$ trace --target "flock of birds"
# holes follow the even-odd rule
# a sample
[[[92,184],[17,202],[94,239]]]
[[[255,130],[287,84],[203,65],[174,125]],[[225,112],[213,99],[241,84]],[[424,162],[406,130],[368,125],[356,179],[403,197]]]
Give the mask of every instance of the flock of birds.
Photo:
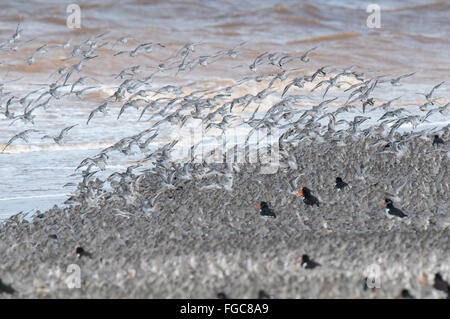
[[[306,205],[315,206],[319,207],[319,201],[316,197],[312,195],[310,189],[304,186],[296,195],[302,195],[303,201]],[[407,217],[407,215],[403,213],[399,208],[394,207],[392,199],[386,198],[382,204],[386,206],[386,211],[387,215],[395,216],[401,218]],[[260,215],[266,217],[276,218],[276,214],[269,208],[268,203],[263,201],[258,205],[254,208],[260,208]],[[343,181],[341,177],[337,177],[335,181],[336,185],[335,184],[336,189],[340,190],[344,188],[349,185]]]
[[[159,146],[154,139],[164,136],[164,126],[180,129],[199,120],[207,132],[211,130],[225,134],[229,127],[246,127],[251,129],[242,148],[247,148],[251,135],[261,128],[277,128],[280,133],[277,143],[290,168],[295,169],[298,165],[286,151],[288,143],[296,145],[305,141],[333,141],[337,143],[347,137],[356,138],[378,137],[370,146],[379,146],[378,154],[401,156],[408,141],[417,137],[426,137],[434,148],[433,152],[447,152],[443,137],[448,133],[449,125],[441,129],[433,127],[405,134],[400,133],[401,126],[410,125],[414,128],[426,122],[435,114],[447,115],[450,103],[440,103],[435,93],[445,82],[435,85],[429,92],[419,93],[425,97],[422,105],[414,105],[419,109],[414,114],[408,108],[391,105],[401,97],[386,101],[373,97],[373,92],[382,85],[400,86],[402,81],[415,75],[411,73],[390,78],[386,75],[369,76],[354,66],[336,69],[327,64],[309,73],[299,74],[302,66],[310,61],[310,54],[318,48],[312,48],[298,55],[281,52],[265,52],[259,55],[249,64],[242,64],[235,67],[244,69],[251,74],[228,86],[192,90],[192,84],[154,87],[153,78],[170,74],[174,78],[221,60],[233,60],[240,54],[245,43],[207,55],[194,55],[201,43],[188,43],[155,66],[143,65],[128,66],[113,77],[121,83],[112,88],[113,93],[102,101],[86,115],[86,122],[63,127],[55,136],[34,128],[36,118],[48,109],[53,101],[73,98],[84,99],[86,92],[104,89],[103,82],[81,72],[108,53],[113,60],[125,55],[130,58],[149,55],[156,46],[161,50],[169,50],[163,43],[144,42],[118,51],[113,50],[117,45],[124,46],[135,38],[125,37],[118,39],[107,38],[107,34],[100,34],[73,45],[70,40],[64,43],[45,44],[35,49],[25,61],[29,64],[38,63],[42,56],[58,48],[67,53],[63,66],[52,73],[57,79],[40,88],[27,92],[8,92],[8,81],[0,84],[0,111],[11,126],[20,121],[31,127],[17,133],[4,143],[2,154],[18,140],[29,142],[30,135],[40,133],[41,140],[50,140],[59,145],[63,145],[67,136],[75,127],[92,125],[102,113],[105,117],[111,109],[118,109],[117,120],[132,108],[140,115],[135,120],[148,123],[148,128],[134,135],[122,138],[96,155],[83,159],[75,170],[81,172],[81,180],[75,192],[65,204],[83,203],[85,207],[100,205],[104,201],[122,201],[149,214],[158,208],[157,203],[162,194],[173,193],[180,189],[179,180],[204,180],[199,190],[219,189],[232,190],[233,172],[240,172],[237,163],[225,163],[223,169],[211,168],[207,161],[215,155],[214,150],[200,159],[193,155],[200,144],[190,145],[190,158],[184,163],[172,161],[171,154],[179,140],[174,140]],[[115,172],[102,180],[97,175],[105,170],[113,153],[124,156],[142,154],[125,172]],[[288,184],[287,192],[302,197],[303,203],[312,207],[320,207],[320,201],[306,185],[297,191],[296,186]],[[0,52],[20,52],[22,30],[19,24],[15,33],[0,45]],[[392,198],[386,197],[384,203],[388,217],[408,218],[407,214],[395,206]],[[261,201],[257,207],[262,217],[277,218],[277,214],[266,201]],[[150,175],[158,185],[157,191],[143,193],[139,187]],[[321,265],[305,254],[297,261],[304,269],[313,269]],[[449,286],[438,272],[434,280],[434,288],[449,293]],[[318,103],[309,95],[295,94],[298,89],[303,91],[307,88],[312,92],[323,90]],[[340,192],[350,187],[339,175],[335,180],[335,188]],[[14,289],[0,281],[0,293],[13,293]],[[251,92],[245,85],[250,84],[258,88],[258,92],[239,95],[238,91]],[[75,251],[78,258],[91,255],[79,246]],[[327,98],[332,93],[349,95],[342,102],[339,97]],[[257,73],[261,68],[270,68],[270,73]],[[266,292],[260,291],[259,298],[270,298]],[[141,76],[145,69],[153,69],[152,73]],[[401,294],[404,298],[412,296],[405,290]],[[373,114],[381,111],[382,115],[377,120]],[[361,128],[373,119],[375,124]],[[126,216],[131,213],[121,210],[119,214]],[[225,293],[219,293],[217,298],[226,298]],[[100,84],[86,86],[94,81]],[[253,111],[246,113],[253,106]]]
[[[443,279],[440,273],[436,273],[434,278],[434,282],[433,287],[437,290],[444,292],[449,299],[449,289],[450,285]],[[320,266],[320,264],[314,261],[309,259],[309,256],[305,254],[299,261],[304,269],[313,269],[318,266]],[[402,289],[398,297],[402,299],[415,299],[415,297],[410,293],[408,289]],[[257,298],[260,299],[272,299],[274,298],[265,291],[261,289],[259,290]],[[228,295],[223,292],[219,292],[216,296],[217,299],[230,299]],[[369,278],[365,277],[363,283],[363,288],[365,291],[369,289],[375,290],[378,288],[369,288],[367,284]]]
[[[112,148],[103,150],[102,155],[114,150],[123,151],[151,132],[155,132],[162,123],[178,124],[180,129],[191,119],[201,119],[207,130],[217,128],[223,131],[232,124],[238,126],[245,124],[255,129],[263,127],[273,127],[283,119],[291,119],[298,110],[292,110],[300,101],[310,98],[304,95],[287,95],[295,87],[302,88],[308,83],[316,83],[310,92],[324,86],[323,101],[307,110],[301,110],[302,114],[294,121],[286,123],[279,128],[296,127],[303,123],[306,129],[309,123],[325,118],[329,119],[327,134],[338,134],[344,130],[335,130],[335,126],[344,123],[348,125],[346,132],[355,134],[356,129],[371,116],[355,116],[353,121],[342,120],[336,121],[336,117],[341,113],[352,112],[360,103],[364,114],[368,107],[372,107],[369,113],[379,110],[386,111],[379,119],[379,125],[372,129],[379,131],[391,124],[388,136],[389,140],[398,128],[409,123],[415,126],[426,121],[434,113],[447,114],[450,103],[439,105],[433,95],[445,82],[439,83],[426,93],[418,93],[425,96],[425,103],[419,107],[423,115],[408,115],[409,111],[404,108],[394,108],[390,105],[400,97],[375,105],[375,100],[370,95],[376,87],[384,83],[389,83],[393,86],[399,86],[401,80],[413,76],[414,72],[389,79],[384,75],[366,78],[364,72],[355,71],[356,66],[340,69],[330,69],[329,65],[321,67],[311,74],[298,76],[292,75],[298,68],[285,69],[286,65],[298,60],[307,63],[310,55],[317,47],[307,50],[302,56],[294,56],[280,52],[266,52],[256,57],[250,65],[238,65],[255,73],[264,63],[277,69],[274,73],[248,76],[227,87],[193,91],[185,95],[183,89],[189,86],[166,85],[156,89],[152,88],[152,77],[176,69],[177,73],[192,71],[199,65],[206,66],[227,57],[235,58],[244,42],[229,50],[221,50],[212,55],[188,58],[195,52],[196,43],[190,43],[183,46],[174,54],[160,63],[157,67],[141,65],[127,67],[119,72],[114,78],[126,79],[115,88],[114,94],[108,97],[89,113],[86,122],[86,126],[101,113],[106,114],[114,102],[121,102],[117,119],[130,108],[140,109],[140,121],[149,110],[154,111],[148,121],[158,118],[149,128],[123,141]],[[10,80],[0,84],[0,96],[2,113],[12,126],[18,119],[27,124],[34,124],[35,112],[49,107],[52,100],[76,96],[82,99],[83,93],[101,88],[100,86],[83,86],[88,80],[101,82],[91,76],[81,76],[75,80],[74,75],[82,72],[84,66],[92,60],[100,58],[100,54],[96,51],[110,43],[105,37],[105,33],[76,44],[65,61],[79,58],[73,65],[60,67],[56,72],[60,75],[58,79],[44,87],[27,92],[22,97],[5,91],[5,86]],[[343,92],[350,92],[347,101],[334,111],[328,111],[326,106],[338,98],[325,100],[325,96],[334,88],[348,86]],[[254,95],[249,93],[231,98],[233,90],[250,81],[261,82],[269,78],[268,85]],[[262,118],[256,118],[257,111],[267,97],[275,95],[277,91],[273,84],[277,82],[281,83],[283,90],[279,102],[272,105]],[[112,55],[117,56],[125,54],[135,58],[140,52],[151,53],[154,45],[165,48],[164,44],[147,42],[138,45],[132,50],[122,50]],[[45,55],[53,48],[70,48],[70,40],[62,44],[46,44],[34,50],[27,60],[28,64],[36,63],[36,55]],[[19,42],[22,30],[19,25],[13,35],[0,45],[0,51],[19,51]],[[41,132],[31,128],[15,134],[4,145],[2,152],[19,139],[28,142],[29,134]],[[232,112],[238,106],[242,106],[242,112],[251,104],[258,106],[250,119],[244,121]],[[42,139],[48,138],[61,145],[67,135],[76,125],[63,128],[56,136],[44,135]],[[146,68],[157,68],[154,72],[142,78],[136,76]],[[129,38],[121,38],[113,43],[112,48],[118,43],[126,44]],[[436,135],[433,143],[443,144],[443,140]],[[22,107],[18,115],[10,109]],[[167,96],[155,98],[163,93]]]

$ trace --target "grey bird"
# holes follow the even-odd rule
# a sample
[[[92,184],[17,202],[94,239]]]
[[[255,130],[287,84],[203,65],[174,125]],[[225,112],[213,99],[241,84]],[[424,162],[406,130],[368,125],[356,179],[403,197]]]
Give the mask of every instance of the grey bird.
[[[20,139],[28,143],[28,134],[34,132],[39,132],[39,130],[31,129],[27,129],[17,134],[10,139],[4,147],[2,151],[3,153],[7,147],[12,144],[15,140]]]
[[[63,128],[60,132],[59,135],[55,136],[46,135],[40,138],[42,139],[49,138],[49,139],[53,139],[56,144],[61,145],[63,140],[70,130],[74,127],[78,125],[79,124],[77,124]]]

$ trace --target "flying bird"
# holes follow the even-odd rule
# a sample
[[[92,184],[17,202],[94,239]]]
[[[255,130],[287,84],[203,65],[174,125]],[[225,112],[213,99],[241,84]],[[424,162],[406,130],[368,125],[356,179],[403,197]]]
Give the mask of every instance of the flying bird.
[[[28,143],[28,134],[34,132],[39,132],[39,130],[32,129],[28,129],[26,130],[21,132],[12,137],[3,148],[2,152],[17,139],[21,139],[27,143]]]
[[[53,139],[56,144],[61,145],[62,143],[62,141],[68,133],[72,128],[78,125],[79,124],[75,124],[75,125],[70,126],[63,129],[61,131],[59,135],[55,136],[46,135],[41,138],[42,139],[48,138]]]

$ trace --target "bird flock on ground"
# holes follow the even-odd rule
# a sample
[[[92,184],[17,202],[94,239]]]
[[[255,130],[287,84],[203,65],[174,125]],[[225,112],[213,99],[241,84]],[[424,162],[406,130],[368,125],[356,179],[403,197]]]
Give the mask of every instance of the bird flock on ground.
[[[397,75],[369,75],[357,66],[342,67],[327,65],[306,72],[307,64],[320,49],[316,47],[297,53],[272,52],[256,53],[250,62],[232,67],[251,74],[222,87],[198,87],[190,83],[164,85],[162,81],[152,82],[156,77],[165,75],[179,79],[202,67],[204,71],[212,64],[236,59],[241,53],[252,54],[244,50],[246,43],[240,43],[231,49],[219,50],[207,55],[197,54],[205,43],[188,43],[172,51],[167,44],[150,42],[139,43],[130,37],[114,38],[105,33],[74,43],[72,38],[64,43],[49,43],[38,46],[23,62],[30,65],[39,63],[54,51],[66,56],[51,74],[49,83],[31,91],[9,92],[8,83],[21,79],[7,80],[0,84],[0,119],[3,126],[14,126],[19,121],[27,127],[5,141],[1,152],[5,153],[19,140],[29,143],[31,135],[60,145],[79,128],[93,126],[100,117],[112,116],[115,121],[120,121],[125,114],[134,114],[137,122],[148,123],[148,127],[136,134],[119,138],[114,144],[83,160],[74,169],[80,176],[80,183],[65,204],[88,210],[93,207],[109,208],[115,215],[129,218],[136,210],[150,215],[173,205],[172,200],[191,186],[198,192],[227,193],[232,198],[237,186],[236,181],[246,175],[270,179],[270,175],[260,175],[261,164],[242,163],[217,161],[217,148],[201,156],[194,155],[204,141],[187,146],[190,158],[179,161],[170,157],[176,146],[186,142],[176,139],[163,143],[158,141],[169,129],[178,130],[200,124],[206,133],[224,136],[230,128],[246,128],[248,133],[240,148],[248,150],[251,136],[261,129],[277,129],[276,145],[280,155],[279,166],[285,176],[273,183],[273,195],[255,185],[249,192],[254,203],[249,209],[257,208],[261,217],[277,220],[301,196],[304,206],[312,212],[318,212],[337,202],[333,193],[349,205],[362,205],[360,211],[366,211],[382,202],[369,203],[368,194],[374,192],[380,194],[388,217],[399,223],[418,214],[415,209],[422,198],[411,199],[411,214],[393,205],[405,194],[415,194],[414,190],[428,191],[425,196],[437,206],[433,214],[448,210],[448,184],[448,150],[446,140],[450,126],[438,127],[433,125],[417,130],[420,125],[431,123],[433,115],[448,116],[450,102],[442,103],[437,93],[446,85],[443,81],[418,94],[425,98],[417,105],[395,105],[402,97],[385,100],[374,97],[373,93],[399,86],[416,73]],[[85,97],[90,92],[104,89],[106,84],[92,76],[83,74],[91,66],[107,55],[109,60],[150,56],[155,49],[168,52],[168,57],[155,65],[145,64],[129,66],[110,76],[107,86],[112,93],[94,105],[86,114],[85,121],[64,127],[58,132],[52,133],[36,128],[37,119],[53,107],[51,102],[78,99],[89,105],[93,102]],[[416,172],[410,168],[419,161],[442,180],[430,180],[392,180],[382,172],[403,171],[397,164],[410,161],[403,175],[409,178]],[[0,44],[0,60],[2,52],[21,54],[23,28],[19,24],[15,32]],[[133,161],[124,172],[117,171],[105,177],[98,177],[113,163],[113,156],[134,156]],[[298,262],[305,270],[322,266],[304,253]],[[322,169],[336,172],[333,177],[309,160],[313,157],[322,157],[330,165]],[[448,285],[437,272],[433,287],[448,294]],[[338,156],[355,156],[353,166],[337,168],[333,163],[349,161]],[[94,257],[81,247],[76,247],[77,257]],[[0,281],[0,292],[13,293],[14,289]],[[322,221],[323,228],[330,232],[333,221]],[[404,288],[400,296],[410,298],[411,294]],[[329,191],[317,186],[334,183]],[[261,289],[259,298],[269,298],[268,294]],[[426,223],[437,223],[431,214]],[[303,225],[308,225],[308,221],[298,216]],[[223,156],[236,150],[233,145]],[[219,293],[217,298],[226,298],[225,293]],[[222,210],[220,200],[215,209]]]

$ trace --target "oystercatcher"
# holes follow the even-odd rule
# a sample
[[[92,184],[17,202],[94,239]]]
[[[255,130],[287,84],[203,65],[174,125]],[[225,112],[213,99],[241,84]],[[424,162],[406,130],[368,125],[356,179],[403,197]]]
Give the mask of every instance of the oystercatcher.
[[[433,145],[437,145],[441,144],[444,145],[444,143],[443,139],[438,136],[439,135],[434,135],[434,137],[432,145],[435,146]]]
[[[299,263],[301,264],[302,268],[307,269],[313,269],[316,267],[321,266],[320,264],[316,262],[309,258],[310,257],[306,254],[305,254],[299,259],[298,259],[296,263],[298,264]]]
[[[450,286],[442,277],[440,273],[436,273],[434,278],[434,282],[433,287],[437,290],[438,290],[442,291],[446,293],[446,298],[449,299],[450,297]]]
[[[258,299],[272,299],[272,297],[263,290],[259,290],[258,297]]]
[[[9,285],[7,285],[3,283],[2,279],[0,279],[0,294],[5,293],[10,294],[14,294],[15,292],[15,290]]]
[[[343,181],[341,177],[336,177],[335,183],[337,184],[335,185],[338,190],[340,190],[344,188],[349,185],[347,183]]]
[[[220,292],[216,295],[215,299],[229,299],[227,295],[225,293],[221,292]]]
[[[391,215],[403,218],[408,216],[405,214],[399,209],[395,207],[394,206],[392,200],[386,198],[384,202],[381,203],[384,205],[386,205],[386,213],[389,215],[387,216]]]
[[[84,256],[89,257],[87,258],[92,258],[92,256],[89,252],[85,251],[82,247],[77,247],[75,251],[76,256],[79,258],[80,258]]]
[[[408,289],[402,289],[399,297],[405,299],[415,299],[415,297],[411,295]]]
[[[368,284],[367,286],[368,278],[369,277],[365,277],[363,280],[363,290],[366,291],[369,289]],[[377,288],[374,287],[370,289],[374,290]]]
[[[319,202],[317,198],[312,195],[310,190],[306,187],[304,187],[295,195],[303,195],[303,201],[306,205],[310,205],[312,206],[317,205],[318,208],[319,206]]]
[[[256,208],[260,208],[260,215],[265,217],[276,218],[276,214],[271,210],[266,202],[262,201],[261,203],[254,207]]]

